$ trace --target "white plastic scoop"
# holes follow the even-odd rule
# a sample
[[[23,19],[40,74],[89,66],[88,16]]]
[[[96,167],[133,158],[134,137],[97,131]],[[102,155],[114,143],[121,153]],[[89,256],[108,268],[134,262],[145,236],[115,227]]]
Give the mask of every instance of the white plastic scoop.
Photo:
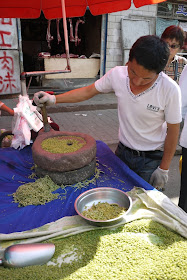
[[[5,249],[3,258],[1,259],[0,260],[0,265],[2,265],[6,267],[21,267],[37,265],[42,265],[49,261],[52,257],[55,251],[55,245],[51,243],[44,243],[46,244],[40,243],[36,243],[32,244],[20,244],[9,246],[9,247]]]

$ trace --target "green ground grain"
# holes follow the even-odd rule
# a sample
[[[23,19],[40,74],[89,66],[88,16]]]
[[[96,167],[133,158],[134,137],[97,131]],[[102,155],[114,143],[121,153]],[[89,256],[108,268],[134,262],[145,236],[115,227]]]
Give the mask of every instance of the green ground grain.
[[[86,144],[86,142],[83,138],[75,136],[57,136],[59,137],[54,137],[48,138],[42,141],[41,145],[43,150],[47,151],[51,153],[70,153],[78,151],[81,148]]]
[[[12,194],[15,203],[19,203],[18,207],[21,207],[31,205],[43,205],[49,202],[58,198],[60,194],[56,193],[51,193],[56,190],[60,187],[54,183],[49,176],[45,176],[45,177],[37,179],[35,182],[32,182],[21,185],[16,191],[16,192]]]
[[[43,205],[47,203],[56,199],[66,199],[65,194],[66,196],[66,187],[68,187],[71,185],[63,185],[63,184],[60,186],[53,182],[51,178],[47,175],[46,176],[35,180],[34,182],[27,183],[23,182],[19,182],[23,184],[17,189],[15,193],[14,193],[9,196],[13,196],[13,202],[18,203],[18,207],[22,207],[30,205]],[[77,183],[73,185],[70,186],[76,190],[77,189],[85,188],[92,184],[96,183],[96,179],[98,179],[101,173],[104,173],[97,167],[99,163],[96,163],[95,173],[93,177]],[[65,192],[64,194],[54,193],[53,192],[57,190],[57,189],[61,188]],[[30,178],[34,179],[37,175],[33,172],[28,178]]]
[[[88,209],[84,210],[81,214],[85,217],[89,219],[96,220],[102,220],[104,221],[116,218],[125,213],[126,209],[123,207],[121,207],[117,204],[110,204],[106,202],[105,203],[99,202],[96,205],[95,203]]]
[[[149,219],[141,219],[129,223],[123,226],[109,230],[96,227],[96,230],[83,233],[66,238],[58,237],[54,239],[46,241],[54,243],[56,247],[55,253],[48,265],[11,269],[0,267],[0,280],[34,280],[38,279],[45,280],[89,280],[114,280],[182,280],[187,279],[187,240],[179,235],[169,230],[160,224]]]

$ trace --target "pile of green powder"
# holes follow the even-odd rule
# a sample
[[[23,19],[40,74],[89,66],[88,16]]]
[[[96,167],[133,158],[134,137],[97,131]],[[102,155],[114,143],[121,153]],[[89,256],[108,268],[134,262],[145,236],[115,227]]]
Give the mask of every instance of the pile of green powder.
[[[86,143],[86,142],[83,138],[75,136],[57,136],[59,137],[54,137],[48,138],[42,141],[41,145],[43,150],[47,151],[51,153],[71,153],[76,151],[83,147]]]
[[[57,193],[51,193],[60,187],[54,183],[49,176],[45,176],[45,177],[37,179],[35,182],[32,182],[21,185],[16,191],[16,192],[12,194],[15,203],[19,203],[19,207],[31,205],[43,205],[53,200],[58,198],[59,194]]]
[[[35,279],[45,280],[99,280],[183,280],[187,279],[187,240],[179,235],[169,230],[160,224],[149,219],[142,219],[128,223],[123,226],[109,230],[96,227],[96,230],[83,233],[65,238],[61,237],[51,240],[45,241],[54,243],[56,247],[55,254],[48,264],[41,266],[32,266],[23,268],[9,269],[0,266],[0,280],[37,280]]]
[[[15,203],[19,203],[18,206],[21,207],[31,205],[43,205],[47,203],[60,197],[60,199],[65,199],[65,196],[62,197],[59,193],[52,193],[56,190],[60,188],[66,193],[66,187],[69,187],[70,185],[63,185],[63,184],[60,186],[54,183],[51,178],[47,175],[45,177],[37,179],[33,182],[27,183],[22,185],[17,189],[15,193],[12,194]],[[83,181],[77,183],[71,186],[72,188],[77,189],[87,188],[90,184],[96,184],[96,180],[100,177],[100,173],[104,173],[99,169],[97,162],[94,175],[91,179],[87,179]],[[35,176],[35,173],[33,173],[28,177],[32,178],[36,177]]]
[[[117,204],[109,204],[108,202],[102,203],[103,202],[98,202],[96,205],[95,203],[88,209],[83,211],[81,214],[85,217],[92,220],[102,220],[104,221],[116,218],[125,213],[126,209],[122,207],[121,207]]]

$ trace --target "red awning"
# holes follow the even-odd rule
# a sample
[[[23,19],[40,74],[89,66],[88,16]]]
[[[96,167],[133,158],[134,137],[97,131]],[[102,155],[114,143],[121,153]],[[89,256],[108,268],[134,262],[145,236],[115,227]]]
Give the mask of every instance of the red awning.
[[[0,18],[39,18],[42,10],[47,19],[51,19],[62,18],[62,4],[61,0],[2,0],[0,2]],[[90,12],[94,15],[98,15],[120,11],[129,9],[131,5],[131,0],[65,0],[66,13],[66,17],[80,17],[84,15],[87,7],[89,6]],[[167,0],[133,0],[135,7],[140,7],[145,5],[158,4]]]

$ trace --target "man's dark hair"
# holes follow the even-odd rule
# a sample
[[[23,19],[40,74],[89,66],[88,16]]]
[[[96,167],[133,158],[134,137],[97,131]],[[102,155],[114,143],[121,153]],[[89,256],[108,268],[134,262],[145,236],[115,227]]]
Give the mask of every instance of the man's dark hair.
[[[143,36],[138,39],[133,45],[130,51],[129,56],[129,61],[132,61],[134,58],[138,64],[143,66],[146,69],[157,73],[157,74],[161,72],[165,67],[167,63],[169,56],[170,51],[169,50],[168,45],[163,40],[158,37],[154,35],[146,35],[148,36]]]
[[[184,43],[185,37],[186,37],[185,34],[184,30],[180,27],[175,25],[170,25],[172,26],[167,27],[164,31],[161,36],[161,40],[162,39],[164,40],[169,38],[170,39],[176,39],[177,43],[178,41],[181,49]]]

